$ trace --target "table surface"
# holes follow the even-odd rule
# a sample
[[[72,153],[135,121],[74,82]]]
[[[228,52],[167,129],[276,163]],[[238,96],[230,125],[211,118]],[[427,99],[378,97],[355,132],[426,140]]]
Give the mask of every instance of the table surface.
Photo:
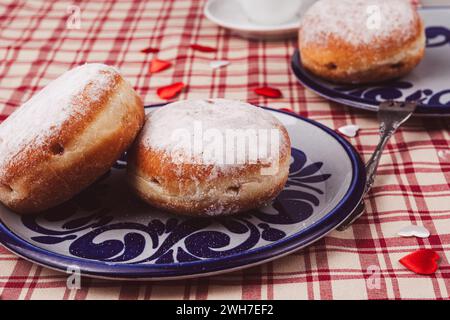
[[[426,119],[414,118],[407,122],[392,139],[382,157],[375,185],[367,198],[367,213],[345,232],[334,232],[307,248],[275,261],[245,270],[212,277],[180,281],[142,282],[117,282],[83,278],[80,291],[66,289],[66,275],[23,260],[0,246],[0,299],[258,299],[368,299],[450,298],[450,163],[438,157],[438,150],[449,150],[449,122],[445,119]],[[358,124],[361,128],[358,137],[348,139],[366,161],[373,152],[378,139],[378,122],[374,113],[353,109],[327,101],[299,85],[290,70],[290,58],[296,47],[296,40],[276,42],[249,41],[234,36],[210,22],[202,14],[204,1],[176,0],[124,1],[73,1],[81,10],[81,29],[67,28],[68,4],[63,1],[32,1],[0,0],[0,122],[48,82],[67,70],[85,62],[101,62],[118,67],[148,104],[161,102],[155,88],[178,81],[188,83],[188,88],[177,99],[222,97],[244,100],[277,108],[290,108],[302,115],[318,121],[334,129],[347,124]],[[433,276],[416,275],[404,268],[397,260],[418,248],[432,248],[441,256],[440,268]],[[174,61],[174,67],[152,76],[147,71],[153,54],[143,54],[139,50],[151,46],[159,49],[158,58]],[[426,226],[432,234],[426,239],[397,237],[396,233],[401,227],[412,223]],[[269,99],[256,96],[251,89],[261,85],[275,86],[283,92],[283,99]],[[189,47],[192,42],[217,48],[217,53],[193,52]],[[214,59],[230,60],[231,65],[212,71],[208,62]]]

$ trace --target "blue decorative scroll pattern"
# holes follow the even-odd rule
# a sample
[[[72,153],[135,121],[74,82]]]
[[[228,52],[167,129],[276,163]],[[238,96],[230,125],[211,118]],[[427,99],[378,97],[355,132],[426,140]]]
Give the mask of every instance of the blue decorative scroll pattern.
[[[380,102],[387,100],[419,101],[424,105],[429,105],[446,107],[450,106],[450,89],[446,89],[435,92],[431,89],[427,88],[421,88],[416,90],[412,93],[405,94],[403,91],[413,89],[413,83],[405,81],[394,81],[383,84],[366,86],[350,85],[334,87],[334,90],[347,94],[354,97],[377,101]],[[450,46],[450,30],[441,26],[432,26],[426,28],[426,44],[427,48],[436,48],[446,46]]]
[[[282,227],[299,223],[309,218],[320,203],[319,196],[323,194],[323,183],[332,175],[320,173],[323,162],[308,163],[305,153],[293,147],[289,177],[284,189],[270,206],[241,215],[217,218],[190,218],[169,216],[165,219],[153,219],[146,223],[116,221],[103,197],[104,189],[108,187],[107,174],[87,190],[68,202],[39,216],[22,216],[22,222],[25,227],[40,235],[31,237],[34,241],[50,246],[68,242],[70,254],[80,258],[108,262],[137,264],[146,263],[166,263],[185,262],[227,256],[252,249],[261,241],[272,242],[280,240],[287,236]],[[119,170],[124,169],[127,160],[123,156],[114,167]],[[231,241],[239,239],[238,243]],[[55,227],[55,223],[60,227]]]

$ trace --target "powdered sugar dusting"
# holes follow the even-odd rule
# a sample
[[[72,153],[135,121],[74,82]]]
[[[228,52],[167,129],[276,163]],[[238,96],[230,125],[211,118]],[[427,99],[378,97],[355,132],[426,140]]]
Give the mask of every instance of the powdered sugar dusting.
[[[221,165],[211,159],[207,158],[205,150],[215,147],[222,142],[215,139],[205,139],[206,133],[212,133],[217,136],[226,137],[227,132],[234,130],[254,132],[257,140],[263,134],[271,130],[278,130],[280,122],[268,112],[261,108],[243,102],[223,99],[211,99],[207,100],[191,100],[176,102],[152,112],[141,134],[145,146],[162,151],[181,161],[186,160],[187,153],[200,162],[206,162]],[[225,155],[234,154],[236,145],[224,143],[223,148]],[[202,147],[196,149],[193,145],[199,131],[203,136]],[[257,153],[258,161],[271,161],[270,153]],[[249,154],[255,150],[249,150],[257,146],[251,143],[248,150]],[[175,132],[180,132],[186,135],[176,138]]]
[[[28,146],[38,147],[44,145],[47,138],[61,128],[64,122],[74,115],[82,115],[86,110],[86,106],[81,106],[74,99],[78,94],[87,88],[86,94],[90,100],[94,101],[98,100],[101,95],[112,83],[111,73],[118,73],[114,68],[101,64],[86,64],[70,70],[51,82],[44,88],[24,104],[0,125],[0,168],[4,168],[7,163],[23,149]]]
[[[311,7],[302,18],[302,25],[300,35],[301,46],[310,43],[327,45],[327,40],[334,38],[355,46],[364,45],[382,46],[384,40],[392,36],[394,31],[399,40],[407,39],[415,34],[411,33],[415,30],[414,25],[416,21],[416,14],[409,0],[320,0]]]

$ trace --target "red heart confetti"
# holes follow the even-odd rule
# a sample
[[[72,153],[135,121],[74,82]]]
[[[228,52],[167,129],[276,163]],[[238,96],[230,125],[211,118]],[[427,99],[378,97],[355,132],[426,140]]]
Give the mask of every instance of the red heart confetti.
[[[148,47],[143,49],[140,51],[143,53],[149,54],[147,53],[158,53],[159,51],[159,49],[158,48]]]
[[[278,89],[265,86],[267,87],[259,87],[254,89],[254,92],[259,95],[266,97],[273,98],[280,98],[282,95],[281,91]]]
[[[156,73],[164,70],[167,69],[172,66],[172,63],[168,61],[158,59],[154,59],[150,62],[149,71],[151,73]]]
[[[170,85],[162,87],[157,89],[157,93],[160,98],[163,99],[168,100],[174,97],[180,93],[185,86],[186,85],[182,82],[177,82]]]
[[[292,109],[288,108],[281,108],[278,110],[289,112],[294,113],[296,112]]]
[[[429,275],[435,273],[438,268],[438,261],[440,257],[434,250],[428,249],[420,249],[400,259],[399,262],[403,265],[408,269],[418,274]]]
[[[191,44],[190,48],[191,47],[194,50],[204,52],[216,52],[217,50],[217,49],[212,47],[196,44]]]

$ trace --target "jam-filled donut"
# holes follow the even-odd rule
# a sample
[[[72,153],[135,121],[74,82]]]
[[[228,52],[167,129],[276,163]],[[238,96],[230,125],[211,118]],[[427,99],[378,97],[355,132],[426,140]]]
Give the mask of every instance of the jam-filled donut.
[[[271,201],[283,188],[288,176],[290,161],[290,140],[286,130],[279,120],[263,109],[243,102],[220,99],[192,100],[176,102],[150,112],[143,129],[129,152],[128,165],[128,178],[131,185],[143,200],[154,206],[171,212],[195,216],[216,216],[233,214],[262,206]]]
[[[338,83],[373,83],[400,77],[405,75],[418,65],[423,57],[425,50],[425,38],[423,22],[415,9],[409,0],[318,0],[303,16],[299,33],[299,46],[302,64],[307,70],[316,75],[327,80]]]
[[[69,71],[50,83],[23,105],[0,125],[0,200],[7,206],[18,213],[29,213],[41,211],[59,204],[72,197],[109,170],[111,166],[130,145],[143,124],[145,116],[142,101],[130,85],[114,68],[101,64],[85,64]]]

